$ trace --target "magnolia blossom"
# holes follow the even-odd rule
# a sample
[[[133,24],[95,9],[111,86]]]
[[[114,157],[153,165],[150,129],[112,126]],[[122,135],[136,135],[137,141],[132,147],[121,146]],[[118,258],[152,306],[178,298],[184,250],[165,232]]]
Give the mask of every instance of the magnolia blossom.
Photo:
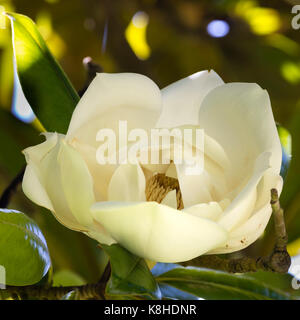
[[[281,193],[282,180],[279,174],[282,156],[280,142],[277,132],[267,91],[252,83],[226,83],[213,71],[202,71],[174,83],[160,90],[154,82],[143,75],[130,73],[112,74],[101,73],[97,75],[78,104],[74,112],[66,135],[55,133],[46,133],[46,142],[24,149],[27,165],[23,181],[23,191],[33,202],[50,210],[61,223],[71,229],[83,232],[100,243],[108,245],[118,243],[136,255],[153,261],[166,262],[179,262],[188,260],[203,254],[230,253],[245,248],[261,236],[271,216],[270,191],[274,187]],[[109,128],[116,130],[120,120],[128,122],[128,129],[141,128],[148,130],[152,128],[181,128],[186,127],[201,128],[205,132],[204,143],[204,169],[198,174],[186,174],[190,163],[175,163],[150,165],[138,163],[114,164],[98,164],[96,154],[99,143],[95,138],[100,128]]]

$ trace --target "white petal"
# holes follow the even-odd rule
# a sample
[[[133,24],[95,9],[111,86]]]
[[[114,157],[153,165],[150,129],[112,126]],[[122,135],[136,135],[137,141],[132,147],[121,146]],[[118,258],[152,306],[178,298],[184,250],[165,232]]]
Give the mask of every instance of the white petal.
[[[90,231],[84,233],[99,243],[109,245],[117,243],[107,232],[98,222],[94,220],[94,224],[98,224],[97,228],[95,228],[99,230],[95,231]]]
[[[221,254],[233,252],[246,248],[260,237],[264,231],[272,213],[272,209],[270,204],[267,204],[258,211],[254,213],[254,215],[238,228],[233,231],[229,233],[229,239],[225,244],[220,247],[209,252],[209,254]]]
[[[230,231],[234,228],[242,223],[248,219],[251,215],[255,207],[257,196],[257,186],[260,181],[267,170],[268,170],[269,166],[270,152],[266,152],[262,154],[256,161],[252,176],[245,186],[234,199],[224,212],[224,213],[218,222],[227,230]]]
[[[167,128],[185,125],[198,125],[198,115],[200,106],[207,93],[216,87],[224,83],[220,77],[212,70],[210,71],[200,71],[186,78],[180,80],[168,86],[162,90],[163,108],[161,115],[155,127],[163,127]]]
[[[23,150],[27,163],[27,165],[22,183],[22,187],[23,191],[28,198],[37,204],[46,208],[53,211],[53,207],[50,200],[44,187],[43,180],[38,169],[40,162],[55,146],[57,142],[58,136],[55,132],[54,134],[48,134],[46,141],[36,146],[30,147],[24,150]]]
[[[145,189],[146,183],[144,174],[139,164],[123,164],[115,171],[111,179],[108,190],[108,201],[146,201],[145,194]]]
[[[73,114],[66,138],[70,141],[74,136],[80,140],[89,144],[95,143],[96,135],[99,130],[103,128],[110,128],[117,131],[119,120],[124,120],[128,121],[128,130],[135,128],[149,128],[153,127],[157,120],[161,109],[161,94],[159,89],[154,82],[145,76],[139,74],[129,73],[113,74],[101,73],[96,76],[79,102]]]
[[[60,146],[60,141],[65,137],[62,135],[48,133],[46,136],[47,140],[44,143],[25,149],[24,152],[26,160],[34,170],[35,174],[44,190],[34,191],[35,193],[31,198],[33,190],[29,196],[32,200],[38,204],[42,204],[43,198],[37,198],[37,195],[45,192],[52,206],[50,209],[57,219],[64,225],[71,229],[83,231],[84,227],[78,223],[67,205],[61,183],[61,177],[60,168],[57,161],[57,157]],[[35,183],[36,188],[38,185],[35,176],[33,181],[25,180],[25,192],[28,193],[29,183]]]
[[[187,174],[187,170],[189,169],[189,165],[184,163],[182,164],[176,164],[177,174],[181,192],[182,194],[182,198],[184,207],[189,207],[201,203],[205,203],[213,201],[210,191],[211,181],[208,174],[205,170],[200,174],[191,175]]]
[[[203,151],[202,156],[203,158],[201,159],[193,165],[189,165],[186,161],[180,164],[175,164],[182,195],[184,207],[192,206],[201,203],[205,203],[213,201],[219,201],[225,197],[228,192],[228,189],[225,172],[229,166],[229,160],[222,147],[217,141],[216,141],[204,133],[203,146],[198,146],[198,150]],[[194,134],[198,128],[194,126],[185,126],[180,128],[181,130],[188,129],[193,129]],[[204,169],[197,174],[197,170],[192,170],[197,168]],[[192,139],[193,146],[194,148],[196,139]]]
[[[65,198],[72,213],[80,224],[87,227],[92,224],[92,216],[90,215],[89,208],[95,201],[93,189],[93,181],[86,164],[78,152],[70,146],[67,145],[63,140],[61,144],[57,159],[60,166],[61,180]]]
[[[94,184],[94,190],[95,196],[97,201],[107,201],[107,196],[109,183],[112,176],[114,172],[117,168],[117,164],[102,164],[100,165],[97,161],[96,153],[97,151],[96,147],[87,144],[81,143],[76,139],[73,139],[70,145],[74,147],[81,155],[85,161],[88,167],[89,171],[93,178]]]
[[[51,211],[53,211],[53,207],[49,198],[45,190],[43,185],[41,183],[35,169],[35,165],[33,164],[30,165],[31,160],[28,160],[28,164],[26,168],[22,182],[22,188],[25,195],[32,201],[38,205],[46,208]]]
[[[216,202],[208,202],[210,203],[205,203],[199,204],[183,209],[183,211],[198,217],[209,219],[215,221],[219,218],[223,211],[221,206]]]
[[[276,127],[273,116],[268,93],[256,84],[246,83],[229,83],[217,87],[208,93],[201,106],[199,113],[199,123],[208,135],[217,141],[224,149],[232,165],[231,171],[228,174],[233,186],[238,184],[241,179],[246,178],[248,174],[253,168],[254,162],[258,155],[266,151],[271,151],[271,157],[270,163],[276,173],[279,173],[281,164],[281,147]]]
[[[133,203],[97,203],[91,208],[95,219],[101,223],[119,243],[130,251],[137,255],[153,261],[164,262],[176,262],[185,261],[196,257],[214,248],[223,244],[227,238],[227,232],[215,223],[206,219],[196,217],[186,213],[175,210],[167,206],[161,205],[155,202]]]
[[[171,207],[175,209],[177,209],[177,200],[176,191],[175,189],[171,191],[167,193],[167,194],[163,200],[162,200],[161,204]]]
[[[257,202],[255,204],[255,208],[253,213],[250,218],[240,225],[232,230],[229,234],[229,238],[225,245],[219,248],[215,249],[212,253],[225,253],[232,252],[243,249],[251,244],[259,238],[262,234],[270,218],[272,211],[270,203],[271,198],[271,194],[270,190],[273,188],[276,188],[280,194],[282,186],[282,178],[277,174],[275,174],[272,168],[271,168],[266,171],[257,188],[258,198]]]

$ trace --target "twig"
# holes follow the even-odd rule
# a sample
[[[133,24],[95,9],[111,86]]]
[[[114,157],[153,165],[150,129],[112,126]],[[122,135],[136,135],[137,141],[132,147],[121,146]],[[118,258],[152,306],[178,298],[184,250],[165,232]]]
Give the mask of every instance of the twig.
[[[87,73],[86,81],[84,86],[78,93],[81,98],[83,94],[84,94],[89,85],[95,77],[97,73],[103,72],[103,70],[101,66],[93,61],[91,57],[85,57],[83,60],[83,64],[85,69]]]
[[[221,258],[215,255],[207,256],[201,256],[195,259],[181,263],[181,265],[202,267],[220,270],[232,273],[239,273],[254,272],[259,270],[276,272],[281,273],[286,273],[290,267],[291,259],[286,249],[287,242],[288,238],[286,232],[283,211],[279,204],[278,193],[276,189],[271,189],[271,204],[273,212],[275,224],[275,228],[276,242],[272,251],[271,254],[265,257],[253,258],[246,257],[235,259],[231,259]]]
[[[111,275],[111,267],[110,262],[108,262],[99,281],[99,282],[103,283],[107,283]]]
[[[25,169],[25,167],[22,168],[22,169],[17,175],[11,182],[8,187],[4,190],[0,199],[0,208],[7,208],[13,194],[15,193],[18,186],[22,181],[24,175]]]
[[[3,292],[8,292],[10,295],[19,297],[22,299],[28,299],[51,300],[58,300],[68,293],[72,291],[76,291],[76,295],[77,299],[82,300],[94,299],[97,300],[105,300],[104,296],[106,283],[100,282],[94,284],[90,284],[79,286],[55,287],[47,288],[40,286],[7,286]]]
[[[8,286],[2,291],[8,293],[14,297],[18,297],[22,299],[34,299],[36,298],[44,300],[59,300],[65,295],[72,291],[76,291],[76,300],[86,300],[90,299],[101,300],[105,300],[105,288],[111,274],[111,267],[109,262],[108,262],[100,279],[96,284],[90,284],[79,286],[55,287],[51,287],[35,286],[36,285],[28,286]]]

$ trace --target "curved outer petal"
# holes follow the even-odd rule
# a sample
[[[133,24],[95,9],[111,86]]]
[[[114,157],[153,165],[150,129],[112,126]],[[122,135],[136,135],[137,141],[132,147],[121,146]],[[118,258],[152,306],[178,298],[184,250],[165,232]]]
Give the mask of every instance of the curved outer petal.
[[[30,169],[26,168],[27,173],[23,182],[23,191],[32,201],[51,210],[55,216],[61,223],[70,228],[76,230],[84,230],[78,222],[73,216],[65,202],[64,195],[61,184],[60,173],[59,167],[57,161],[57,156],[60,144],[59,140],[63,139],[63,135],[59,135],[55,133],[51,134],[47,133],[46,138],[47,139],[44,143],[25,149],[24,152],[27,163]],[[49,201],[52,205],[49,207],[42,202],[42,198],[37,197],[41,192],[48,197]],[[40,187],[44,188],[42,190],[38,189]]]
[[[129,73],[113,74],[101,73],[96,76],[77,105],[72,117],[67,134],[67,139],[71,139],[75,137],[84,142],[91,144],[96,142],[96,135],[99,130],[103,128],[110,128],[117,131],[119,120],[124,120],[128,121],[128,130],[135,128],[150,128],[154,126],[160,114],[162,101],[160,90],[154,82],[145,76],[139,74]]]
[[[183,125],[198,125],[198,115],[201,103],[209,91],[224,83],[220,77],[212,70],[209,71],[205,70],[196,73],[190,76],[180,80],[166,87],[162,91],[163,107],[161,115],[155,127],[162,127],[166,128],[175,127]]]
[[[46,154],[50,152],[55,146],[58,138],[57,134],[53,134],[44,142],[38,145],[38,147],[30,147],[24,150],[23,150],[27,163],[27,164],[22,182],[22,188],[25,195],[31,200],[35,203],[48,209],[53,211],[53,207],[51,202],[44,187],[41,182],[41,177],[40,177],[38,168],[36,166]]]
[[[68,146],[62,139],[57,158],[60,169],[62,186],[64,193],[65,199],[72,213],[78,222],[84,226],[88,226],[92,224],[93,219],[89,211],[90,206],[95,202],[93,187],[93,181],[86,164],[78,152],[70,146]]]
[[[78,152],[64,142],[64,135],[48,134],[46,142],[29,148],[24,151],[28,165],[26,169],[26,174],[23,183],[23,189],[25,194],[34,202],[51,210],[59,222],[71,229],[84,232],[91,232],[93,238],[101,239],[102,243],[110,244],[115,242],[100,224],[94,224],[89,208],[95,201],[93,191],[92,179],[85,163]]]
[[[268,93],[256,84],[250,83],[229,83],[217,87],[209,92],[203,101],[199,113],[199,123],[206,133],[218,142],[224,149],[230,160],[232,167],[228,174],[232,183],[232,187],[237,186],[242,179],[250,179],[249,172],[253,171],[253,166],[257,157],[262,153],[267,151],[271,152],[270,164],[276,173],[280,173],[281,159],[281,146],[273,116]]]
[[[280,194],[282,187],[283,181],[280,175],[276,174],[272,168],[265,171],[263,176],[257,188],[258,198],[255,204],[255,208],[250,218],[245,221],[240,225],[239,225],[230,232],[228,240],[224,245],[209,252],[209,254],[217,254],[228,253],[244,249],[255,241],[261,236],[264,231],[272,213],[272,209],[270,203],[271,198],[270,191],[272,188],[276,188]]]
[[[259,156],[255,163],[255,167],[251,176],[251,178],[246,185],[238,194],[224,212],[218,222],[228,231],[230,231],[234,228],[247,220],[251,215],[254,209],[257,198],[257,187],[263,176],[269,167],[270,156],[270,152],[265,152]]]
[[[93,217],[104,226],[117,241],[119,243],[130,251],[137,255],[153,261],[166,262],[174,262],[185,261],[196,257],[223,244],[227,238],[227,232],[215,222],[194,216],[154,202],[132,203],[125,203],[98,203],[92,206]]]

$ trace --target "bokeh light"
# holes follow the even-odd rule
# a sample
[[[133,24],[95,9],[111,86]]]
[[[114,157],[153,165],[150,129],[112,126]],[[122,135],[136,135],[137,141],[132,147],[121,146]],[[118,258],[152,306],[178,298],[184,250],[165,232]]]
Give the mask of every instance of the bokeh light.
[[[296,84],[300,82],[300,68],[299,64],[295,63],[292,61],[287,61],[283,63],[282,64],[280,69],[282,77],[288,82],[292,84]]]
[[[207,31],[210,36],[217,38],[224,37],[228,34],[230,29],[229,25],[226,21],[222,20],[212,20],[207,26]]]
[[[134,53],[139,59],[144,60],[148,59],[151,53],[151,50],[147,42],[146,35],[147,27],[149,22],[149,18],[148,14],[142,11],[138,11],[133,17],[131,21],[125,31],[125,35],[126,39]]]

